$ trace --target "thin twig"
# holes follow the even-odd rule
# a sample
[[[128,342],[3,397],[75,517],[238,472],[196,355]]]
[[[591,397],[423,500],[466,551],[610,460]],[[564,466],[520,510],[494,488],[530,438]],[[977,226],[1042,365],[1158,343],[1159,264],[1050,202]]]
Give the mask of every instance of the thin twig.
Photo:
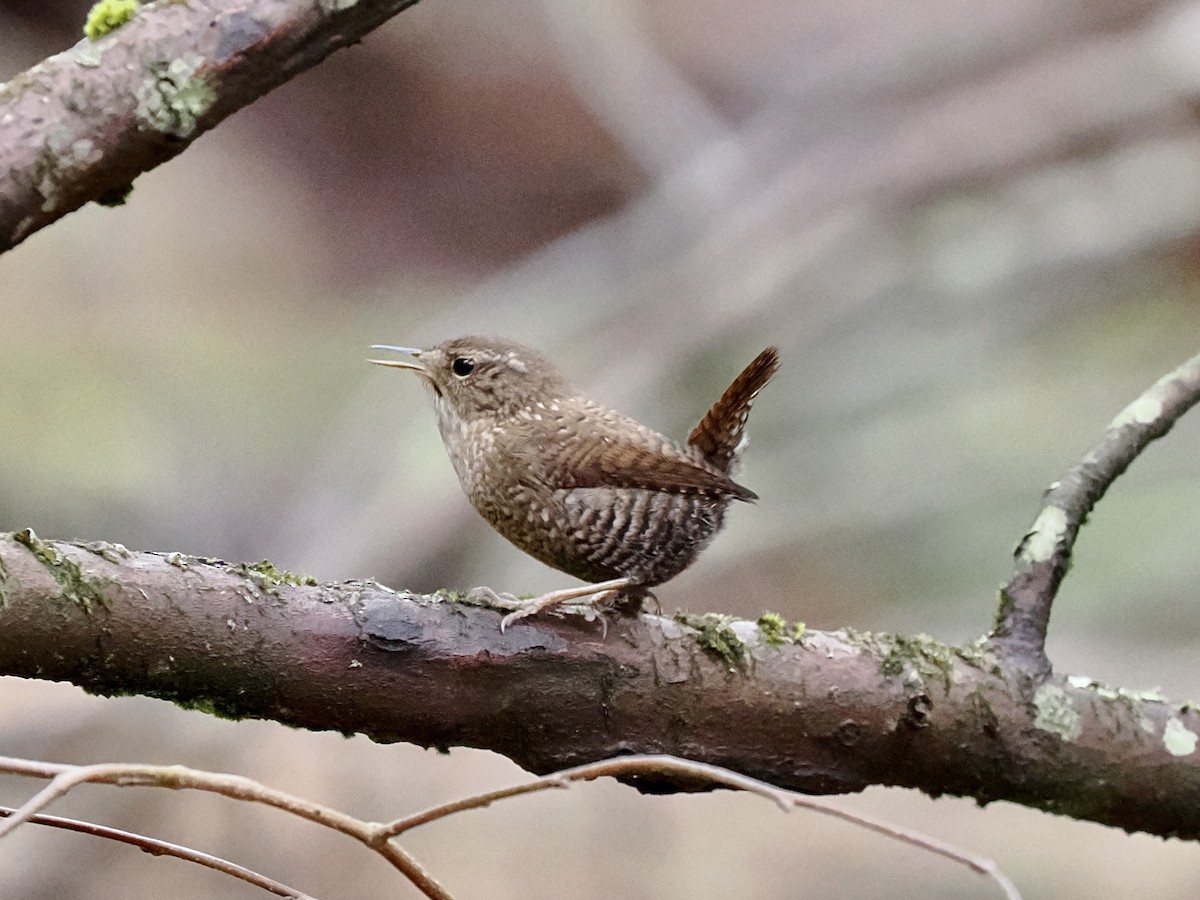
[[[410,829],[469,809],[486,807],[499,800],[553,788],[564,788],[577,781],[587,781],[606,776],[676,776],[750,792],[773,801],[785,812],[798,807],[839,818],[947,858],[993,879],[1001,888],[1009,900],[1020,900],[1019,891],[992,860],[965,851],[932,837],[865,815],[844,810],[817,799],[777,788],[769,784],[714,765],[663,755],[630,755],[597,762],[560,771],[531,782],[482,794],[432,808],[388,823],[383,829],[390,835],[396,836]]]
[[[1166,434],[1177,420],[1200,400],[1200,356],[1196,356],[1165,376],[1119,413],[1084,457],[1045,492],[1042,509],[1014,552],[1015,570],[1009,583],[1002,589],[1000,610],[990,640],[991,645],[1038,680],[1050,674],[1050,664],[1045,652],[1045,641],[1052,604],[1067,570],[1079,528],[1106,490],[1150,443]]]
[[[40,809],[82,782],[205,790],[240,800],[250,800],[270,805],[347,834],[379,852],[430,898],[451,898],[393,839],[410,829],[466,810],[485,807],[498,800],[607,776],[670,776],[747,791],[771,800],[785,811],[798,807],[833,816],[940,855],[994,879],[1010,900],[1021,900],[1018,890],[993,862],[931,837],[865,815],[849,812],[828,804],[713,765],[668,756],[644,755],[620,757],[572,768],[523,784],[456,801],[382,825],[354,819],[336,810],[296,798],[240,776],[204,772],[179,766],[161,767],[113,764],[82,767],[0,757],[0,771],[53,779],[50,784],[18,810],[5,810],[6,821],[0,823],[0,836],[27,820],[106,836],[206,865],[256,884],[283,896],[304,896],[290,888],[228,862],[194,850],[111,829],[39,814]]]
[[[392,841],[384,826],[359,820],[333,808],[314,803],[268,787],[243,776],[206,772],[181,766],[154,766],[135,764],[108,764],[88,766],[74,766],[4,757],[0,757],[0,772],[52,779],[50,783],[0,824],[0,838],[79,784],[100,783],[128,786],[148,786],[207,791],[238,800],[262,803],[290,813],[345,834],[361,842],[385,858],[427,896],[439,900],[452,900],[451,895],[403,848]]]
[[[67,818],[38,814],[27,819],[30,823],[72,831],[132,845],[155,856],[169,856],[198,864],[232,876],[280,896],[300,900],[316,900],[311,896],[273,879],[224,859],[191,848],[143,835],[89,822]],[[0,806],[0,817],[12,815],[17,811],[10,807]]]

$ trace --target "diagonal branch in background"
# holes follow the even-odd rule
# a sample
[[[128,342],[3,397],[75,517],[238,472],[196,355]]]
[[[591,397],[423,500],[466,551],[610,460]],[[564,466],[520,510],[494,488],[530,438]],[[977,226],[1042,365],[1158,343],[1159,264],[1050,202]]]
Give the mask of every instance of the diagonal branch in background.
[[[1044,648],[1052,604],[1069,566],[1075,539],[1088,514],[1115,480],[1150,443],[1166,434],[1180,417],[1200,400],[1200,356],[1196,356],[1166,375],[1118,414],[1083,459],[1046,490],[1041,511],[1015,551],[1015,572],[1001,592],[1001,602],[994,630],[988,642],[995,651],[1037,679],[1044,679],[1052,670]]]
[[[95,693],[139,693],[232,717],[268,718],[299,727],[363,733],[376,740],[491,749],[540,774],[629,753],[663,753],[718,765],[784,788],[819,793],[852,792],[877,783],[992,800],[1000,799],[1153,834],[1200,838],[1200,766],[1195,765],[1200,712],[1156,697],[1110,690],[1085,679],[1056,678],[1037,686],[986,648],[952,648],[920,636],[792,631],[765,617],[760,625],[711,615],[683,622],[647,615],[617,619],[604,635],[595,623],[538,619],[500,634],[498,611],[433,597],[396,593],[368,581],[318,586],[265,565],[237,566],[173,554],[132,553],[116,545],[41,541],[28,531],[0,537],[0,674],[73,682]],[[665,783],[651,788],[679,790],[687,785]]]
[[[135,177],[180,154],[199,135],[295,75],[319,63],[332,52],[354,42],[417,0],[258,0],[250,5],[240,0],[160,0],[141,9],[133,19],[95,42],[85,40],[0,84],[0,253],[11,248],[34,232],[94,199],[123,195]]]

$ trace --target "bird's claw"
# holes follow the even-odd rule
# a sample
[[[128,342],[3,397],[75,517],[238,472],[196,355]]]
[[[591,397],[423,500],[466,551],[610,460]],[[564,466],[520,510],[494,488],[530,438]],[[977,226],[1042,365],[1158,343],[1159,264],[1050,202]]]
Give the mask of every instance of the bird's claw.
[[[516,609],[502,617],[500,624],[500,630],[503,634],[507,627],[515,621],[528,616],[535,612],[537,609],[529,608]]]
[[[501,619],[500,626],[501,634],[516,621],[543,612],[560,617],[579,616],[588,622],[599,621],[602,626],[602,637],[606,637],[608,624],[607,620],[599,609],[591,602],[576,603],[572,602],[564,602],[546,606],[541,605],[535,600],[518,601],[522,606],[508,613]]]

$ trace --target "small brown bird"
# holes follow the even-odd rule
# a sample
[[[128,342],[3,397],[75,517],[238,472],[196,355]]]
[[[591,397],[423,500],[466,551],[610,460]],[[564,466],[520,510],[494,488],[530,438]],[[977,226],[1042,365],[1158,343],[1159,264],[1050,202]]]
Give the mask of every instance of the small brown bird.
[[[405,353],[410,359],[370,361],[416,372],[433,394],[441,436],[463,490],[479,513],[506,539],[544,563],[590,583],[525,601],[476,589],[514,611],[501,620],[502,630],[514,620],[587,596],[589,605],[615,596],[637,598],[686,569],[720,529],[729,502],[756,500],[756,495],[730,478],[745,442],[745,428],[752,401],[778,369],[778,350],[769,346],[746,367],[681,445],[632,419],[592,401],[570,386],[548,361],[528,347],[499,338],[470,336],[449,340],[428,349],[376,345],[372,348]]]

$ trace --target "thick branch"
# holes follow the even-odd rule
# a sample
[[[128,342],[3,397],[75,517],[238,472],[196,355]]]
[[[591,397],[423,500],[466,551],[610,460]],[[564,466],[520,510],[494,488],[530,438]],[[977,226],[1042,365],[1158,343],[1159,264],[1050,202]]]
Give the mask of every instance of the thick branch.
[[[833,793],[887,783],[990,800],[1002,799],[1154,834],[1200,838],[1200,768],[1194,764],[1200,714],[1191,709],[1066,678],[1035,686],[988,652],[949,648],[924,638],[809,632],[798,642],[771,646],[755,624],[708,620],[699,629],[654,616],[617,619],[604,635],[595,623],[535,619],[499,633],[499,612],[430,597],[397,594],[371,582],[303,587],[272,569],[124,551],[113,546],[41,542],[27,532],[0,538],[0,673],[73,682],[98,693],[144,693],[225,715],[268,718],[302,727],[364,733],[377,740],[490,748],[541,774],[624,753],[667,753],[721,765],[786,788]]]
[[[249,5],[241,0],[160,0],[142,9],[132,20],[96,42],[86,40],[0,85],[0,253],[92,199],[121,196],[136,176],[181,153],[198,136],[291,77],[317,64],[335,50],[352,43],[417,0],[257,0]]]
[[[1001,595],[1001,607],[990,643],[1002,655],[1040,680],[1051,671],[1044,647],[1052,604],[1067,570],[1077,533],[1089,513],[1115,480],[1150,443],[1166,434],[1178,419],[1200,400],[1200,356],[1196,356],[1165,376],[1117,415],[1083,459],[1046,490],[1038,517],[1015,550],[1015,572]]]

